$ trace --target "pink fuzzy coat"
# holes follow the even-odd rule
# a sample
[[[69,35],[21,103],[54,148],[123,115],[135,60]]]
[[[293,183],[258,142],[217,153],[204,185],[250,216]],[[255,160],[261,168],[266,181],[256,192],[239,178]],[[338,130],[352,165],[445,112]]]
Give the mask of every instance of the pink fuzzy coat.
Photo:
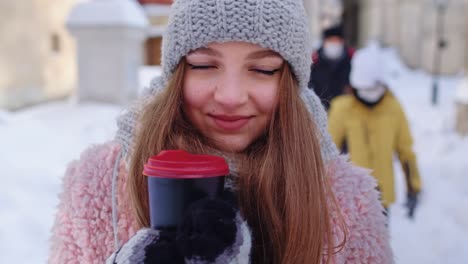
[[[91,147],[82,154],[80,160],[71,163],[63,180],[63,190],[60,196],[60,202],[52,232],[51,245],[49,263],[104,263],[106,259],[115,249],[112,221],[112,175],[115,163],[117,159],[120,147],[115,141]],[[389,237],[386,225],[386,219],[382,213],[383,209],[378,199],[375,180],[369,175],[369,171],[355,166],[347,162],[345,158],[340,158],[329,164],[327,169],[329,173],[332,186],[348,228],[348,237],[344,249],[335,255],[332,263],[376,263],[380,264],[393,263],[393,257],[389,243]],[[135,221],[132,216],[129,200],[125,195],[125,189],[127,172],[123,161],[121,161],[119,170],[118,185],[118,237],[120,241],[125,242],[137,231],[132,227]],[[334,231],[337,240],[341,241],[341,233],[337,225]]]

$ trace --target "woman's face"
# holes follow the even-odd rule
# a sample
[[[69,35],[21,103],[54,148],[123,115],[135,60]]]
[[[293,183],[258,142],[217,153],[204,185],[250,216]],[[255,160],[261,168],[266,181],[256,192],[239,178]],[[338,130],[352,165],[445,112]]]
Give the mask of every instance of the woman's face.
[[[272,51],[253,44],[238,42],[212,43],[205,48],[201,48],[189,53],[186,57],[188,67],[185,73],[183,89],[184,103],[184,110],[191,123],[206,136],[214,141],[221,150],[238,152],[243,150],[257,138],[264,133],[278,104],[278,94],[281,71],[284,61],[281,56]]]

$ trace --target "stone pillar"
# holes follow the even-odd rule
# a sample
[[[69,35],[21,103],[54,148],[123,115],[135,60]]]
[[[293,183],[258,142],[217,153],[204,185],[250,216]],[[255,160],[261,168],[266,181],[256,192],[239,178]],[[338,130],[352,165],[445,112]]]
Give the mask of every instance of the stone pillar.
[[[459,72],[463,69],[464,61],[466,54],[466,50],[464,45],[466,34],[465,18],[466,16],[464,0],[448,0],[448,4],[443,16],[443,31],[442,38],[447,42],[447,46],[441,50],[439,69],[439,74],[455,74]],[[424,14],[421,18],[422,26],[421,44],[419,50],[420,54],[420,63],[419,67],[430,73],[436,74],[437,69],[434,64],[438,47],[437,22],[437,10],[434,5],[433,0],[421,2],[421,8]]]
[[[399,47],[402,58],[407,65],[412,68],[420,67],[421,54],[420,49],[422,42],[422,37],[425,33],[422,29],[422,20],[427,19],[426,11],[422,8],[421,0],[401,0],[400,9],[399,11],[400,15],[399,27],[400,41]]]
[[[455,101],[456,105],[456,131],[461,135],[468,135],[468,76],[465,76],[465,77],[460,83],[457,88],[456,99]]]
[[[456,97],[456,131],[461,135],[468,135],[468,56],[465,54],[464,63],[464,68],[465,76],[457,88]],[[466,16],[464,17],[465,23],[465,27],[463,32],[465,33],[464,46],[466,51],[468,48],[468,17]],[[468,9],[468,1],[464,1],[466,2],[465,8]]]
[[[342,0],[326,0],[324,1],[320,1],[319,4],[319,11],[320,25],[321,29],[327,28],[331,26],[335,25],[341,22],[341,19],[343,11],[343,5],[341,1]]]
[[[312,41],[314,44],[314,46],[318,46],[321,38],[321,29],[319,24],[320,21],[319,0],[304,0],[304,6],[309,19],[309,25],[311,36]]]
[[[144,43],[148,21],[140,5],[133,0],[96,0],[80,3],[72,10],[67,23],[69,29],[76,39],[78,54],[78,87],[77,96],[79,101],[97,101],[122,104],[126,103],[136,96],[138,91],[138,70],[143,63]]]
[[[315,49],[319,47],[321,43],[321,34],[323,29],[339,23],[341,22],[343,7],[342,0],[304,0],[304,6],[309,17],[310,23],[309,25],[311,30],[312,39]]]
[[[364,46],[367,42],[371,40],[375,40],[382,41],[383,37],[384,25],[383,20],[384,22],[385,12],[381,0],[378,1],[374,0],[362,0],[361,2],[360,23],[359,27],[361,31],[359,38],[359,46]]]
[[[381,28],[382,32],[381,31],[382,44],[394,47],[398,47],[400,35],[399,31],[400,29],[399,25],[400,17],[399,9],[400,5],[400,0],[382,0],[381,7],[382,11],[382,24]]]

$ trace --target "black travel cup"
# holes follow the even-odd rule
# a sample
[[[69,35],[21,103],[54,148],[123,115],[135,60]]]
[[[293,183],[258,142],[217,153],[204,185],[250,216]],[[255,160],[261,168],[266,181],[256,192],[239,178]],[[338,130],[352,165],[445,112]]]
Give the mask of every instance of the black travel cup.
[[[218,156],[208,155],[194,155],[182,150],[167,150],[161,152],[157,155],[149,158],[147,163],[144,167],[143,174],[147,176],[151,227],[157,229],[174,229],[180,224],[187,209],[192,203],[204,198],[217,198],[222,194],[224,187],[224,176],[229,175],[229,168],[224,158]]]

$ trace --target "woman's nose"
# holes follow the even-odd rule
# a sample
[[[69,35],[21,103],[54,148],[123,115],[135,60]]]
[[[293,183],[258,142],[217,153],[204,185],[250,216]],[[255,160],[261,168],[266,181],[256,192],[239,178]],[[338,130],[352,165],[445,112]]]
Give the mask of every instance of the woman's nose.
[[[248,87],[246,87],[246,83],[245,78],[242,78],[242,76],[235,74],[226,74],[221,78],[220,78],[215,89],[214,96],[214,100],[221,105],[229,109],[234,109],[239,107],[247,103],[249,97],[248,92]]]

